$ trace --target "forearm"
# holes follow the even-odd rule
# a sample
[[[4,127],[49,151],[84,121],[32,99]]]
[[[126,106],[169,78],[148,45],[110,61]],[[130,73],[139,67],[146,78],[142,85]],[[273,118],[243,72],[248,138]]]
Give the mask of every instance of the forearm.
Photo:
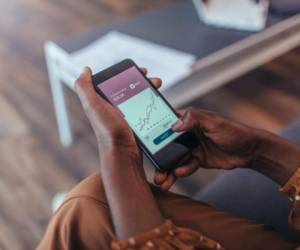
[[[106,194],[109,205],[116,234],[119,239],[127,238],[138,234],[162,224],[164,220],[150,189],[143,172],[141,160],[132,155],[123,149],[114,146],[112,147],[107,147],[104,151],[100,152],[101,170]]]
[[[268,177],[272,179],[280,185],[283,186],[294,173],[300,165],[300,146],[290,142],[288,140],[264,131],[259,131],[259,149],[252,163],[252,168],[258,171]]]

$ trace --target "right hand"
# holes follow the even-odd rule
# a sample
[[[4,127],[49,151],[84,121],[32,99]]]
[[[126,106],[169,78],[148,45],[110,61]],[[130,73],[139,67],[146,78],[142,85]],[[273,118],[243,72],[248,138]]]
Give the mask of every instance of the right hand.
[[[176,124],[173,125],[173,130],[177,132],[191,131],[198,137],[200,144],[192,153],[191,159],[183,165],[178,167],[169,173],[157,171],[155,175],[154,180],[157,185],[160,185],[163,190],[168,190],[176,180],[177,177],[185,177],[194,173],[198,168],[219,169],[229,170],[238,167],[249,166],[259,150],[259,135],[260,131],[237,122],[212,112],[191,108],[177,111],[181,117]]]

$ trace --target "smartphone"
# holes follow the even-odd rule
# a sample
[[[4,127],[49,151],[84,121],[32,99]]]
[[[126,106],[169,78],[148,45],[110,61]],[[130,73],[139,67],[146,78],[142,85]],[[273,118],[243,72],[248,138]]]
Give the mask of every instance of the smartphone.
[[[120,110],[130,127],[133,131],[143,151],[152,162],[156,168],[166,171],[176,167],[182,164],[190,157],[192,149],[198,145],[198,140],[196,136],[189,132],[178,133],[173,131],[171,127],[177,121],[179,117],[177,113],[159,92],[155,88],[147,77],[146,78],[137,65],[131,59],[126,59],[96,74],[92,77],[94,87],[98,94],[99,94],[115,107]]]

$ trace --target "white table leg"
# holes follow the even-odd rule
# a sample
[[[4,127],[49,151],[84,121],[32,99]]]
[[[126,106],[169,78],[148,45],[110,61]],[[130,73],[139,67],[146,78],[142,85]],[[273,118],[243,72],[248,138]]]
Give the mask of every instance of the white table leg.
[[[64,95],[63,84],[59,76],[59,72],[57,62],[55,55],[55,51],[48,47],[46,43],[45,48],[46,62],[47,64],[49,79],[51,87],[54,105],[55,111],[59,132],[60,140],[63,146],[67,147],[71,145],[73,141],[72,131],[71,128],[68,113]]]

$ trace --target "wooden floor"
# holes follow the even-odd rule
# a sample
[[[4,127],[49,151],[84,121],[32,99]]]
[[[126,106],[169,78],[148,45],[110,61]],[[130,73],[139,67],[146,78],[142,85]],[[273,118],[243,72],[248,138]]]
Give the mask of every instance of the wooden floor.
[[[99,169],[95,141],[78,101],[74,94],[68,91],[67,97],[72,115],[72,121],[76,135],[76,143],[70,148],[66,149],[59,145],[52,103],[43,54],[43,43],[49,39],[60,39],[66,36],[78,34],[91,28],[109,23],[117,19],[121,20],[153,8],[177,1],[175,0],[151,0],[147,1],[131,0],[91,0],[87,1],[55,0],[0,0],[1,11],[0,20],[0,209],[0,249],[17,250],[33,249],[40,239],[51,214],[51,200],[54,194],[62,190],[68,190],[80,180]],[[300,49],[293,51],[255,71],[196,101],[194,105],[223,113],[245,123],[278,132],[287,124],[300,115]],[[204,178],[208,179],[212,175],[208,173]]]

